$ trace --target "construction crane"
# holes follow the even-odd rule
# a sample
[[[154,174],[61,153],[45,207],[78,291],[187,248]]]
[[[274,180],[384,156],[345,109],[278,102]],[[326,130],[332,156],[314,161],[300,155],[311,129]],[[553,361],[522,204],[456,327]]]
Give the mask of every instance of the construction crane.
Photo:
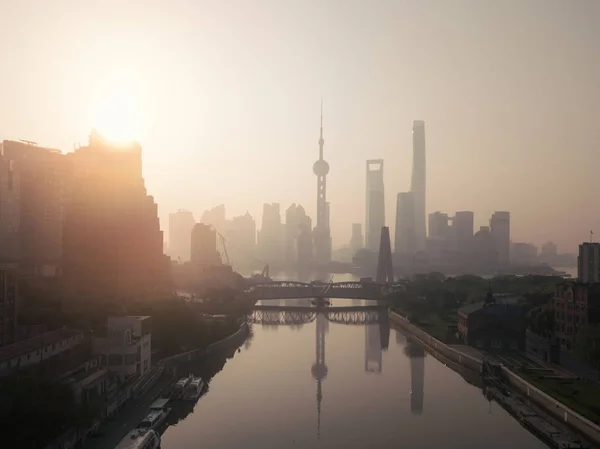
[[[226,265],[232,266],[228,253],[227,249],[227,245],[231,245],[231,242],[228,242],[227,238],[217,230],[215,226],[211,224],[210,226],[216,233],[218,237],[219,242],[223,249],[223,254],[225,258]],[[265,265],[261,273],[261,276],[267,278],[269,277],[269,265],[257,258],[253,255],[246,251],[240,248],[233,245],[234,248],[260,264]]]

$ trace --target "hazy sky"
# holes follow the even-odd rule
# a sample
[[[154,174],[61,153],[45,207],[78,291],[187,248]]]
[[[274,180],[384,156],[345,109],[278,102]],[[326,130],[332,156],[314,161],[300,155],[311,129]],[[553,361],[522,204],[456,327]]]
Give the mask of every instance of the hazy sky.
[[[148,190],[158,201],[163,228],[169,211],[187,207],[199,218],[203,209],[225,202],[229,216],[250,212],[259,219],[263,202],[280,202],[284,210],[293,202],[301,203],[314,218],[316,207],[316,180],[311,167],[318,156],[319,102],[324,97],[325,157],[331,165],[328,187],[335,247],[348,241],[352,222],[364,222],[365,159],[385,158],[386,222],[393,227],[396,194],[409,188],[411,161],[411,120],[426,120],[428,176],[428,211],[475,210],[477,226],[486,224],[493,210],[511,210],[513,240],[540,243],[552,238],[563,251],[574,251],[577,243],[588,238],[590,228],[600,230],[598,171],[600,164],[600,0],[125,0],[0,0],[0,139],[27,139],[72,152],[74,142],[85,142],[91,126],[99,120],[115,121],[120,113],[106,115],[104,100],[117,92],[132,93],[139,115],[139,137],[144,149],[144,171]]]

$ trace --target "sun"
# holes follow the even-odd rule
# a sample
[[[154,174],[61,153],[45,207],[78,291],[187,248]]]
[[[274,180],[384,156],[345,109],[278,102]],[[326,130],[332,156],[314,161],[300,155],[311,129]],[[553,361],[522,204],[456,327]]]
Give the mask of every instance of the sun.
[[[133,79],[125,74],[115,74],[106,78],[103,85],[96,89],[92,115],[92,127],[102,134],[106,138],[115,142],[139,141],[141,128],[141,113],[138,93]]]

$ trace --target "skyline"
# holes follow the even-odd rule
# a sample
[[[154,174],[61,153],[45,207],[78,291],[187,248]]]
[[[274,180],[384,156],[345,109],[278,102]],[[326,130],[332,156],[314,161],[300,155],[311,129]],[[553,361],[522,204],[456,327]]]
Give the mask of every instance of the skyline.
[[[350,1],[342,14],[334,1],[317,7],[286,2],[276,7],[263,0],[229,9],[210,1],[197,6],[178,1],[168,10],[161,9],[158,2],[149,2],[144,24],[135,18],[136,1],[116,9],[109,0],[103,9],[64,0],[50,6],[34,1],[2,3],[0,15],[8,18],[0,48],[7,57],[0,90],[5,106],[0,113],[0,139],[27,139],[68,152],[76,141],[84,143],[92,125],[88,120],[95,100],[110,77],[98,60],[115,69],[132,72],[144,99],[145,130],[140,137],[148,191],[158,202],[162,230],[167,230],[168,213],[184,207],[199,218],[203,210],[224,203],[230,217],[251,212],[260,228],[262,203],[302,204],[310,216],[315,218],[313,165],[319,97],[327,104],[328,161],[330,165],[328,192],[334,248],[349,242],[352,222],[364,223],[364,160],[385,159],[386,225],[394,227],[396,194],[409,190],[412,159],[411,126],[413,119],[427,122],[428,212],[474,210],[476,228],[487,223],[493,211],[510,210],[512,240],[539,244],[552,239],[563,252],[573,252],[600,223],[597,212],[586,206],[595,202],[593,183],[600,156],[596,150],[600,132],[596,124],[600,94],[596,81],[600,76],[600,27],[593,27],[600,16],[600,4],[580,0],[574,8],[555,1],[505,2],[488,6],[459,0],[450,7],[441,2],[381,2],[378,8],[369,8],[367,2]],[[248,17],[261,23],[261,33],[246,24]],[[52,41],[43,38],[54,29],[61,30]]]

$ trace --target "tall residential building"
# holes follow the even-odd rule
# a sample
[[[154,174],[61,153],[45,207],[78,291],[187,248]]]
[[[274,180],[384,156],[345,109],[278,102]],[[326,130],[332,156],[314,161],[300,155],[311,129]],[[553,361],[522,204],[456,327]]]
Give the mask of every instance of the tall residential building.
[[[17,307],[18,297],[17,264],[2,264],[0,267],[0,347],[14,343],[16,341],[17,323]]]
[[[495,211],[490,219],[490,230],[498,255],[498,264],[504,266],[508,265],[510,262],[510,212],[506,211]]]
[[[468,250],[469,246],[471,243],[474,233],[474,213],[471,211],[458,211],[452,219],[453,225],[452,223],[454,237],[456,241],[457,249],[462,250]]]
[[[160,229],[156,203],[152,196],[148,195],[142,175],[142,148],[136,141],[118,145],[105,139],[93,130],[87,147],[82,147],[67,155],[71,171],[69,197],[65,212],[63,249],[64,281],[68,291],[73,295],[122,298],[160,296],[171,291],[169,260],[163,253],[163,234]]]
[[[384,160],[380,159],[375,160],[367,160],[366,164],[366,242],[365,247],[372,251],[377,251],[379,247],[381,233],[381,229],[385,226],[385,211],[384,192],[383,169]]]
[[[301,258],[304,264],[310,263],[312,256],[312,238],[307,239],[307,231],[309,235],[312,228],[312,222],[310,218],[306,213],[303,207],[294,203],[286,211],[286,222],[284,227],[285,247],[285,256],[287,264],[296,264]],[[301,235],[302,239],[298,240]]]
[[[395,234],[395,242],[394,249],[395,253],[411,256],[415,253],[416,249],[415,214],[415,209],[414,196],[413,192],[402,192],[397,195],[396,215]]]
[[[319,159],[313,164],[313,171],[317,178],[317,222],[313,232],[314,236],[315,257],[316,263],[330,263],[332,246],[330,231],[330,219],[329,204],[326,199],[326,178],[329,171],[329,165],[323,158],[323,148],[324,144],[323,131],[323,125],[322,102],[321,105],[321,120],[319,144]]]
[[[352,223],[352,233],[349,246],[353,254],[357,252],[358,250],[363,248],[363,244],[362,223]]]
[[[192,264],[202,267],[207,267],[221,264],[221,259],[219,254],[217,251],[217,234],[215,229],[210,225],[202,223],[198,223],[194,225],[191,234],[191,260]]]
[[[251,266],[254,264],[256,252],[256,224],[254,218],[248,212],[241,216],[233,217],[228,227],[229,232],[226,237],[228,245],[227,249],[230,258],[235,266]]]
[[[285,254],[284,249],[284,237],[283,226],[281,222],[280,207],[279,203],[274,203],[270,204],[266,203],[263,206],[262,226],[258,233],[257,238],[259,258],[264,261],[270,264],[281,263],[284,259]]]
[[[413,121],[413,163],[411,185],[411,191],[414,195],[415,226],[416,242],[417,250],[424,250],[426,245],[426,239],[427,235],[426,226],[426,156],[425,133],[425,122],[420,120]]]
[[[195,224],[195,220],[192,212],[181,209],[176,212],[169,214],[169,242],[168,246],[170,255],[172,259],[180,260],[183,262],[190,260],[191,244],[191,232]]]
[[[62,253],[63,227],[67,172],[67,158],[58,150],[40,147],[29,142],[2,141],[0,147],[0,260],[18,262],[20,272],[26,275],[54,276],[58,274]]]
[[[579,280],[583,282],[594,283],[600,282],[600,243],[592,242],[585,242],[579,245],[579,253],[577,261],[577,276]]]

